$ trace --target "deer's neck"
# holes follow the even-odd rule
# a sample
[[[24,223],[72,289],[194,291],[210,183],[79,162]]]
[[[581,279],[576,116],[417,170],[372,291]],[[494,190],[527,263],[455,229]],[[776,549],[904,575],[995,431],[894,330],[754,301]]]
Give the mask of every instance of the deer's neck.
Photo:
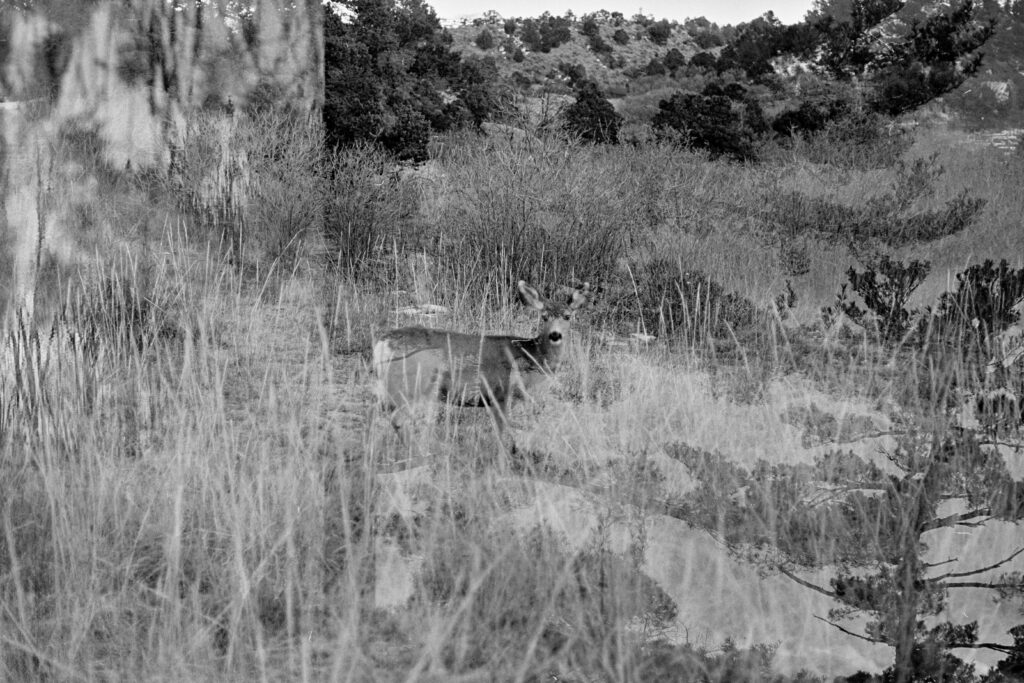
[[[553,370],[559,365],[561,358],[561,346],[553,344],[547,339],[546,335],[542,335],[535,338],[520,340],[517,345],[530,364],[542,369]]]

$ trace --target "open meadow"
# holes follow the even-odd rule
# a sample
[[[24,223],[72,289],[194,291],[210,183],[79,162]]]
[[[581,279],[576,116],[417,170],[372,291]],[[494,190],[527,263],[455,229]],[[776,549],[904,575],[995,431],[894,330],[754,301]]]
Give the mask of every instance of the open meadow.
[[[997,331],[977,342],[980,361],[957,346],[971,333],[939,298],[957,287],[956,275],[988,258],[1024,268],[1024,155],[963,144],[943,126],[921,127],[886,166],[858,163],[853,150],[779,149],[760,165],[730,162],[663,143],[585,146],[556,135],[513,140],[466,131],[435,138],[426,164],[397,168],[368,147],[325,152],[319,128],[285,116],[197,118],[186,136],[177,183],[156,175],[99,176],[93,192],[61,195],[62,213],[108,229],[79,234],[74,263],[55,258],[40,269],[52,295],[36,303],[35,319],[10,325],[0,361],[0,680],[668,681],[681,680],[826,680],[892,666],[893,649],[862,635],[889,617],[866,597],[855,610],[836,598],[842,587],[907,564],[887,548],[898,534],[927,581],[967,576],[978,585],[920,591],[921,633],[940,623],[977,624],[976,641],[1013,645],[1008,629],[1023,621],[1011,590],[997,603],[983,582],[1024,569],[1024,559],[1001,562],[1024,544],[1017,504],[977,501],[1023,476],[1019,416],[962,430],[956,418],[989,381],[1020,390],[1020,364],[985,374]],[[505,442],[487,410],[447,409],[413,441],[402,442],[377,407],[369,356],[373,341],[389,328],[417,324],[475,333],[535,334],[538,314],[516,303],[519,278],[551,296],[589,281],[592,301],[575,318],[566,363],[549,389],[513,405]],[[885,319],[822,312],[880,243],[897,260],[927,259],[931,267]],[[930,513],[907,522],[895,500],[931,475],[940,453],[974,458],[939,493],[913,500]],[[1007,652],[967,646],[950,651],[983,672]],[[913,233],[887,244],[871,230],[891,219]],[[962,230],[930,240],[927,226],[963,215]],[[864,235],[827,231],[852,222]],[[843,510],[843,523],[817,512]]]

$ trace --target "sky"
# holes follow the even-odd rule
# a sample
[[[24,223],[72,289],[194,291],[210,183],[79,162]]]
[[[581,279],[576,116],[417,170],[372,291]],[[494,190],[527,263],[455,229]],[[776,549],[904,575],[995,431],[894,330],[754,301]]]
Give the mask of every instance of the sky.
[[[753,19],[771,9],[784,24],[799,22],[814,2],[809,0],[645,0],[556,0],[557,5],[548,0],[427,0],[442,20],[456,20],[465,16],[475,17],[488,10],[495,10],[504,17],[535,17],[547,11],[554,15],[562,15],[569,8],[578,16],[601,9],[621,12],[628,17],[640,12],[658,19],[680,20],[702,16],[720,25],[735,24]]]

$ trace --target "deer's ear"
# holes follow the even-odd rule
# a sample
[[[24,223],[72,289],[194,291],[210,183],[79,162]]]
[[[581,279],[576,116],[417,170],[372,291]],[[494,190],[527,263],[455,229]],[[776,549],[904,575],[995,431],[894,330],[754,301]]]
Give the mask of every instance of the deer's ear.
[[[584,282],[581,288],[574,290],[570,298],[568,306],[570,309],[574,311],[582,307],[588,303],[590,291],[590,285],[588,282]]]
[[[538,292],[524,281],[520,280],[518,283],[518,289],[522,300],[524,304],[539,311],[545,310],[547,306],[545,301]]]

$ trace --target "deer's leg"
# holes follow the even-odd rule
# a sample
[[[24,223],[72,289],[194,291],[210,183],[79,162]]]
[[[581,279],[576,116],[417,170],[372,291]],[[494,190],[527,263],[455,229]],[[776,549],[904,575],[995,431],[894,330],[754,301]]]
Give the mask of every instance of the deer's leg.
[[[488,408],[491,414],[492,419],[500,434],[506,430],[508,421],[507,412],[507,401],[497,401],[489,404]]]
[[[489,404],[489,409],[491,413],[492,419],[496,426],[499,442],[504,450],[514,454],[516,448],[514,438],[509,428],[509,420],[508,416],[509,402],[507,399]]]
[[[409,432],[415,421],[415,417],[407,404],[394,409],[391,414],[390,421],[392,426],[399,435],[403,442],[408,442]]]

